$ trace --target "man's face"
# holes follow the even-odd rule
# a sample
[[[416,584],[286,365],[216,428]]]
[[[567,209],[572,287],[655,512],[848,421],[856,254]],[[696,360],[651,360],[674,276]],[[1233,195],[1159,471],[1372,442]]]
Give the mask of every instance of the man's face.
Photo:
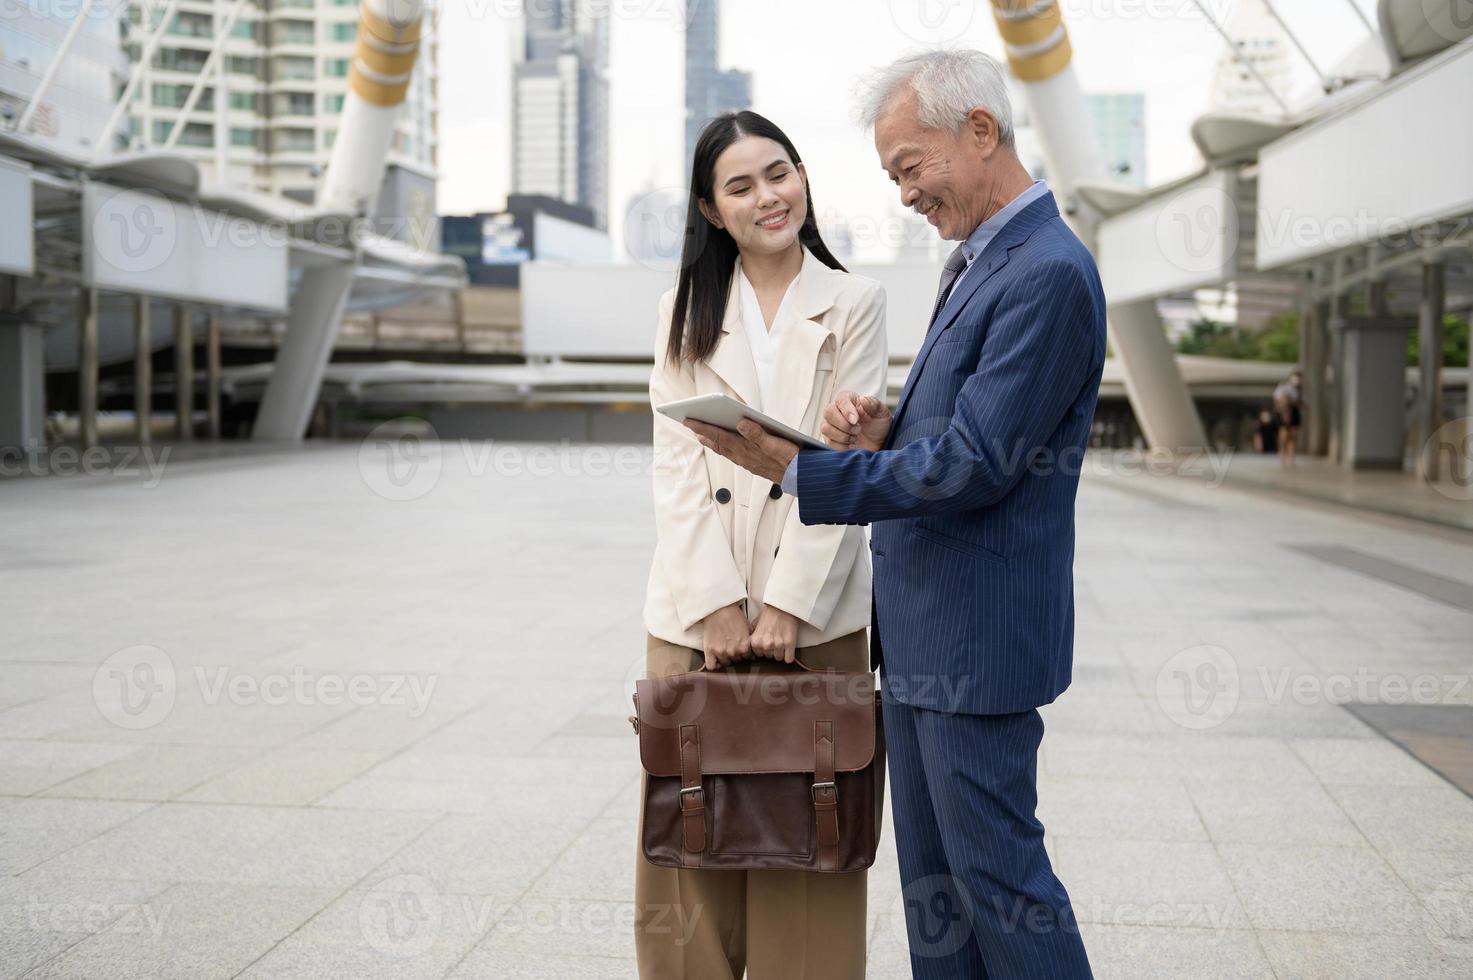
[[[996,124],[985,110],[977,109],[957,133],[923,127],[917,120],[916,95],[909,91],[895,98],[875,122],[874,139],[881,166],[900,189],[902,205],[924,216],[944,240],[963,241],[989,216],[988,203],[995,178],[991,164],[997,144]]]

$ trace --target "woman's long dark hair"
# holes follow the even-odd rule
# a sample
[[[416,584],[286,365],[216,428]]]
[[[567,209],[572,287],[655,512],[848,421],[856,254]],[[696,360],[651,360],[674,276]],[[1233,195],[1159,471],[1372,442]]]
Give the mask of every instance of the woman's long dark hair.
[[[802,161],[794,145],[775,124],[755,112],[745,111],[720,115],[705,126],[697,142],[692,163],[688,207],[678,283],[666,356],[677,363],[683,355],[694,361],[704,360],[713,352],[719,340],[738,248],[729,232],[710,223],[699,209],[702,199],[714,210],[714,176],[716,161],[729,146],[745,136],[765,137],[781,144],[795,168]],[[846,271],[825,245],[817,227],[811,191],[805,187],[808,210],[797,240],[830,268]]]

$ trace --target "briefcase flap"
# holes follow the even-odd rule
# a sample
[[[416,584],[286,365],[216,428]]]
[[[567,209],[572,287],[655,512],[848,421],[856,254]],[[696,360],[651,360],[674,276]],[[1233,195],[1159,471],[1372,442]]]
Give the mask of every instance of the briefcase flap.
[[[817,671],[756,673],[701,671],[636,681],[635,705],[642,766],[651,776],[677,776],[681,774],[679,733],[682,726],[698,726],[700,769],[703,774],[747,774],[815,771],[815,721],[833,722],[836,771],[859,771],[871,765],[875,748],[875,715],[877,708],[873,674],[862,672]]]

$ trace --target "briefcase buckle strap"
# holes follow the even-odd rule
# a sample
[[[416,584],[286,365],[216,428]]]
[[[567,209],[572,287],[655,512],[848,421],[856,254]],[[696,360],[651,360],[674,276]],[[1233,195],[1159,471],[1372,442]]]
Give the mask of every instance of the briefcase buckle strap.
[[[833,720],[816,720],[814,724],[814,782],[810,789],[815,815],[820,870],[832,870],[837,867],[840,836],[836,779],[836,750]]]
[[[697,724],[681,725],[679,732],[681,777],[682,787],[678,796],[682,820],[682,847],[698,863],[694,856],[706,850],[705,800],[701,778],[699,731]]]

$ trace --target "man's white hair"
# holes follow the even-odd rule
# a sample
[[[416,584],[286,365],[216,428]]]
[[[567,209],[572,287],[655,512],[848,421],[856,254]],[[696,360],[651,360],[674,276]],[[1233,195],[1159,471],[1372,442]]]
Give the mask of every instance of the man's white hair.
[[[972,109],[979,107],[987,109],[997,121],[1000,144],[1011,146],[1014,138],[1011,104],[1003,70],[997,60],[980,51],[965,49],[937,49],[910,54],[876,70],[856,86],[859,122],[866,128],[872,128],[908,84],[917,97],[918,120],[922,126],[958,133]]]

